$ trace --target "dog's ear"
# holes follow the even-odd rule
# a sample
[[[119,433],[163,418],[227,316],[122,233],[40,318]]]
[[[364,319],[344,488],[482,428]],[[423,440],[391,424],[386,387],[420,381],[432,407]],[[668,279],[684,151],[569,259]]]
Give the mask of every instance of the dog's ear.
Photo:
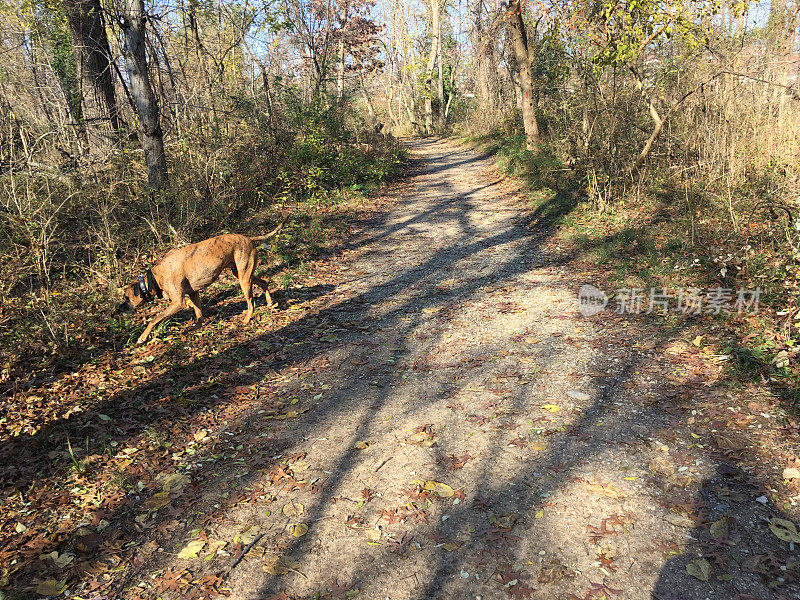
[[[137,297],[142,296],[140,286],[138,282],[137,282],[132,285],[133,290],[133,295]]]

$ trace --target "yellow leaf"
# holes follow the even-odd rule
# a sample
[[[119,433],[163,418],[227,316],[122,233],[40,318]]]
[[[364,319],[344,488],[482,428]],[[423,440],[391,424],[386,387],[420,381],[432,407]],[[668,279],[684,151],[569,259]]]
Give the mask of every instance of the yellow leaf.
[[[299,538],[305,535],[308,531],[308,525],[300,523],[302,524],[297,524],[293,526],[292,530],[292,534],[295,538]]]
[[[44,596],[56,596],[61,595],[67,586],[65,581],[58,581],[54,579],[51,579],[40,582],[36,589],[37,593]]]
[[[460,548],[461,544],[462,543],[456,542],[450,542],[442,545],[443,549],[449,552],[452,552]]]
[[[439,482],[429,480],[425,482],[424,489],[434,492],[438,496],[444,498],[450,497],[454,495],[454,491],[453,488],[446,484]]]
[[[201,550],[206,546],[206,542],[202,540],[196,540],[188,543],[178,554],[178,558],[187,559],[196,558]]]
[[[540,510],[535,513],[535,518],[538,519],[542,518],[543,516],[543,510]]]
[[[785,519],[774,517],[770,521],[769,527],[775,536],[783,541],[796,543],[800,544],[800,536],[794,523]]]
[[[692,344],[697,347],[699,347],[701,345],[703,338],[703,336],[697,336],[692,340]]]
[[[555,413],[561,411],[561,407],[557,405],[551,404],[545,404],[540,407],[544,410],[551,411],[549,412]]]

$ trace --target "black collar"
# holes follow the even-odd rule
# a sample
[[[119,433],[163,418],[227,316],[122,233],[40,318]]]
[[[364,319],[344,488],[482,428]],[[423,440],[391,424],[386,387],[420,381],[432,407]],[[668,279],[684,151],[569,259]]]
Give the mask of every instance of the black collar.
[[[143,273],[138,276],[138,281],[139,287],[144,299],[149,302],[153,299],[151,294],[155,294],[156,297],[160,299],[163,297],[163,293],[152,273],[152,269],[148,269]]]

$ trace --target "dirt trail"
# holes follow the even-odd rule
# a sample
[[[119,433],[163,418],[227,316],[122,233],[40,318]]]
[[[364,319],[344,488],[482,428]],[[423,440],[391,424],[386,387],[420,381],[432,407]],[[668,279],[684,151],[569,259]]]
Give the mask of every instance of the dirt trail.
[[[584,282],[602,285],[603,273],[578,257],[562,255],[546,224],[524,204],[516,183],[499,175],[490,158],[442,140],[410,141],[412,159],[407,176],[387,190],[389,209],[363,225],[346,251],[314,265],[304,283],[276,296],[280,307],[272,314],[259,305],[251,328],[240,327],[241,296],[223,294],[210,323],[196,333],[184,333],[179,322],[166,330],[171,339],[121,353],[111,372],[135,378],[112,393],[92,388],[97,367],[88,364],[70,379],[101,400],[83,403],[34,435],[6,438],[2,449],[17,462],[4,468],[18,492],[6,498],[17,514],[4,525],[8,531],[35,509],[19,553],[32,557],[16,566],[36,575],[32,589],[48,576],[58,591],[63,567],[39,553],[76,552],[79,570],[64,585],[117,598],[216,598],[229,591],[233,600],[348,598],[404,600],[451,599],[761,599],[799,598],[797,551],[770,530],[769,518],[797,519],[797,506],[780,477],[796,448],[777,400],[761,389],[737,390],[724,382],[720,363],[667,320],[626,318],[608,311],[587,319],[579,314],[575,291]],[[72,474],[65,485],[60,466],[48,462],[67,439],[112,440],[85,475]]]
[[[306,412],[277,424],[255,403],[233,440],[250,445],[247,456],[269,454],[270,463],[255,471],[239,462],[237,503],[224,505],[212,538],[229,539],[250,526],[265,534],[230,576],[231,598],[300,597],[359,597],[372,599],[483,598],[763,598],[796,597],[796,583],[773,593],[748,560],[770,554],[785,566],[788,561],[764,520],[775,512],[758,501],[759,482],[735,464],[725,463],[683,429],[692,409],[685,407],[702,370],[711,381],[715,374],[701,366],[669,364],[662,350],[675,331],[651,331],[607,313],[587,320],[578,313],[575,292],[581,282],[545,250],[549,232],[529,227],[514,185],[497,174],[491,159],[440,140],[412,141],[412,171],[396,192],[391,211],[381,222],[365,229],[327,282],[337,285],[304,320],[304,340],[288,337],[281,358],[289,364],[264,379],[279,397]],[[709,561],[709,583],[687,574],[686,565],[703,557]],[[709,535],[709,524],[717,522],[717,538]]]

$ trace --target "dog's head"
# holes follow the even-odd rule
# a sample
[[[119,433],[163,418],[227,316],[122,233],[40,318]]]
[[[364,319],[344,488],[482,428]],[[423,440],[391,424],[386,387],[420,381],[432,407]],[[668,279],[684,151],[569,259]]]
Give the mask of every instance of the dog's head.
[[[124,297],[123,302],[117,307],[117,313],[129,313],[134,311],[146,302],[146,301],[138,282],[136,282],[126,286],[122,291]]]

